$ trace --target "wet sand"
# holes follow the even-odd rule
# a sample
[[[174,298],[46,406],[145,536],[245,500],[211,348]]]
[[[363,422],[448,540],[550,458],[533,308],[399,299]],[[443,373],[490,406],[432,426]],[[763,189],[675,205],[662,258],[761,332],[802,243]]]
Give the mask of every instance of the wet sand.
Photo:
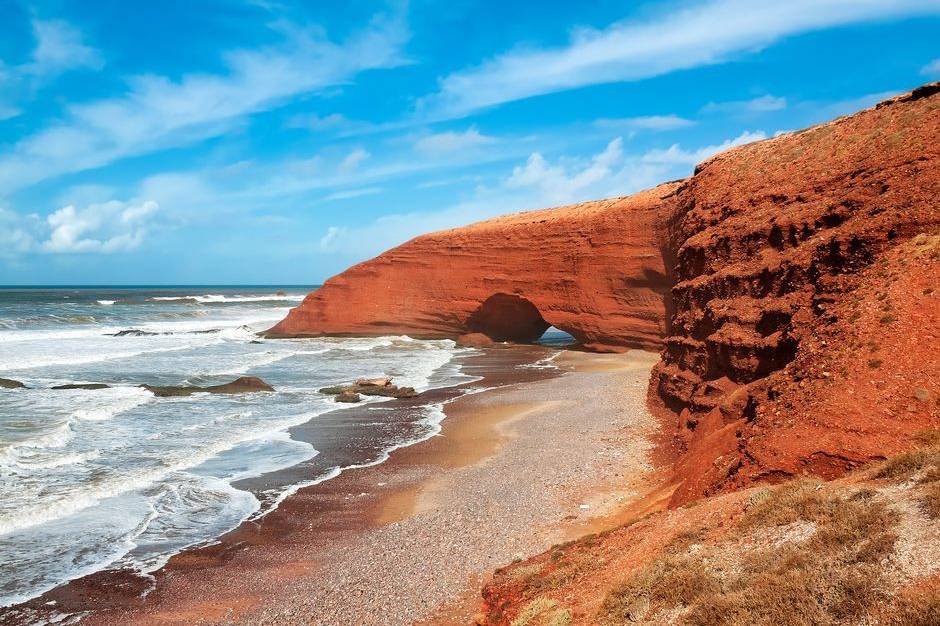
[[[492,350],[466,367],[488,375],[480,384],[499,388],[461,397],[446,404],[441,435],[396,451],[381,465],[346,471],[337,478],[296,492],[265,518],[244,524],[215,545],[178,554],[151,581],[117,573],[98,574],[70,583],[31,603],[29,608],[84,612],[83,624],[357,624],[468,623],[479,604],[479,589],[487,574],[500,565],[592,530],[651,487],[649,454],[655,423],[645,408],[647,382],[655,354],[595,355],[568,351],[553,361],[559,370],[518,367],[546,353],[516,348]],[[457,390],[441,391],[444,400],[453,398]]]

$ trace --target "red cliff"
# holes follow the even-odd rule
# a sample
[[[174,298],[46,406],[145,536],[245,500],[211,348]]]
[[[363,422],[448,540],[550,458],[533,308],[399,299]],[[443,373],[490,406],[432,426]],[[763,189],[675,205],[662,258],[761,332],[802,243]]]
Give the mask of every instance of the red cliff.
[[[902,450],[916,431],[938,426],[940,303],[934,290],[940,273],[940,84],[932,84],[837,121],[725,152],[702,164],[676,194],[678,208],[669,225],[670,249],[676,254],[672,328],[652,383],[667,406],[681,413],[675,439],[680,452],[678,502],[745,485],[754,480],[779,480],[804,473],[830,478],[860,464]]]
[[[826,124],[724,152],[700,165],[692,178],[627,197],[514,215],[420,237],[332,278],[269,332],[273,336],[409,334],[418,337],[451,337],[478,332],[498,340],[531,341],[552,324],[594,349],[663,348],[651,382],[651,399],[668,417],[678,487],[674,504],[764,480],[777,481],[800,473],[833,477],[857,465],[903,449],[917,431],[938,425],[940,306],[936,284],[940,266],[940,83],[934,83],[856,114]]]
[[[270,336],[361,335],[406,334],[421,338],[455,337],[467,333],[483,333],[497,340],[534,341],[552,324],[596,349],[658,348],[665,333],[666,302],[672,282],[663,263],[661,223],[672,213],[670,197],[678,185],[671,183],[628,197],[506,216],[465,227],[421,236],[332,278],[269,332]]]

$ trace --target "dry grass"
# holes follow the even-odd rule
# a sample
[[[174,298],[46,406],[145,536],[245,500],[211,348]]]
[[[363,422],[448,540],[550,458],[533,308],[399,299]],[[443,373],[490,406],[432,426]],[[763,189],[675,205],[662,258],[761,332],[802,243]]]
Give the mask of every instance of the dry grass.
[[[901,454],[886,461],[875,474],[875,478],[879,479],[900,480],[907,480],[926,466],[932,455],[928,450],[916,450]]]
[[[554,601],[545,597],[540,597],[531,601],[515,619],[511,622],[511,626],[528,626],[536,617],[553,608],[558,604]]]
[[[510,626],[568,626],[572,619],[571,613],[566,609],[559,609],[556,601],[543,596],[531,601],[515,619],[511,622]]]
[[[940,518],[940,480],[936,480],[927,484],[920,499],[921,506],[925,513],[932,519],[936,519]]]
[[[894,550],[896,515],[868,494],[841,489],[810,481],[794,481],[776,489],[757,491],[738,527],[739,532],[718,545],[709,545],[691,554],[665,554],[608,594],[598,616],[599,623],[612,626],[639,621],[646,623],[679,623],[697,626],[804,625],[839,623],[859,618],[875,603],[884,598],[881,561]],[[813,528],[808,538],[773,542],[770,547],[754,548],[747,540],[759,543],[769,537],[786,536],[796,522]]]
[[[918,482],[935,482],[940,479],[940,430],[929,430],[921,433],[916,437],[923,447],[896,456],[886,461],[879,467],[874,476],[878,479],[887,479],[897,481],[907,481],[921,473],[925,474]]]
[[[935,580],[932,585],[917,589],[908,590],[900,594],[889,604],[876,613],[872,622],[885,626],[937,626],[940,622],[940,584]]]
[[[741,515],[732,526],[693,527],[674,536],[657,557],[610,590],[591,623],[612,626],[641,623],[698,626],[807,626],[819,624],[902,624],[940,626],[940,579],[930,590],[898,590],[893,575],[901,516],[911,510],[892,506],[900,488],[931,520],[940,517],[940,429],[919,435],[921,448],[892,458],[859,475],[866,482],[826,482],[804,479],[751,491]],[[570,588],[574,581],[603,566],[596,537],[588,537],[555,548],[539,566],[520,567],[513,577],[527,603],[512,626],[567,626],[573,619],[572,614],[547,596],[554,589]]]

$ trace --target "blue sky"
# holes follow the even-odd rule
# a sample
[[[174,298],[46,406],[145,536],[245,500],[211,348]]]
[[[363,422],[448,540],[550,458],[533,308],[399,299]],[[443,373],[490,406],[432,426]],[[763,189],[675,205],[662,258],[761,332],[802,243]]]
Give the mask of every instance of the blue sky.
[[[515,211],[625,194],[690,174],[696,162],[725,147],[770,136],[848,113],[940,76],[940,0],[726,0],[647,2],[540,2],[443,1],[310,3],[271,0],[39,2],[0,2],[0,284],[314,283],[420,233]]]

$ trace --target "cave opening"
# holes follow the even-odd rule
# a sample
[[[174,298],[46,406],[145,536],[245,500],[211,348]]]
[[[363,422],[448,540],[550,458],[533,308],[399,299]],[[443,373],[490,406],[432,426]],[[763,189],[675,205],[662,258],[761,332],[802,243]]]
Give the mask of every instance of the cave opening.
[[[536,306],[530,301],[517,295],[501,293],[497,293],[485,300],[470,316],[467,321],[467,327],[470,332],[485,334],[495,341],[507,341],[521,343],[534,343],[541,339],[552,326],[544,319]]]

